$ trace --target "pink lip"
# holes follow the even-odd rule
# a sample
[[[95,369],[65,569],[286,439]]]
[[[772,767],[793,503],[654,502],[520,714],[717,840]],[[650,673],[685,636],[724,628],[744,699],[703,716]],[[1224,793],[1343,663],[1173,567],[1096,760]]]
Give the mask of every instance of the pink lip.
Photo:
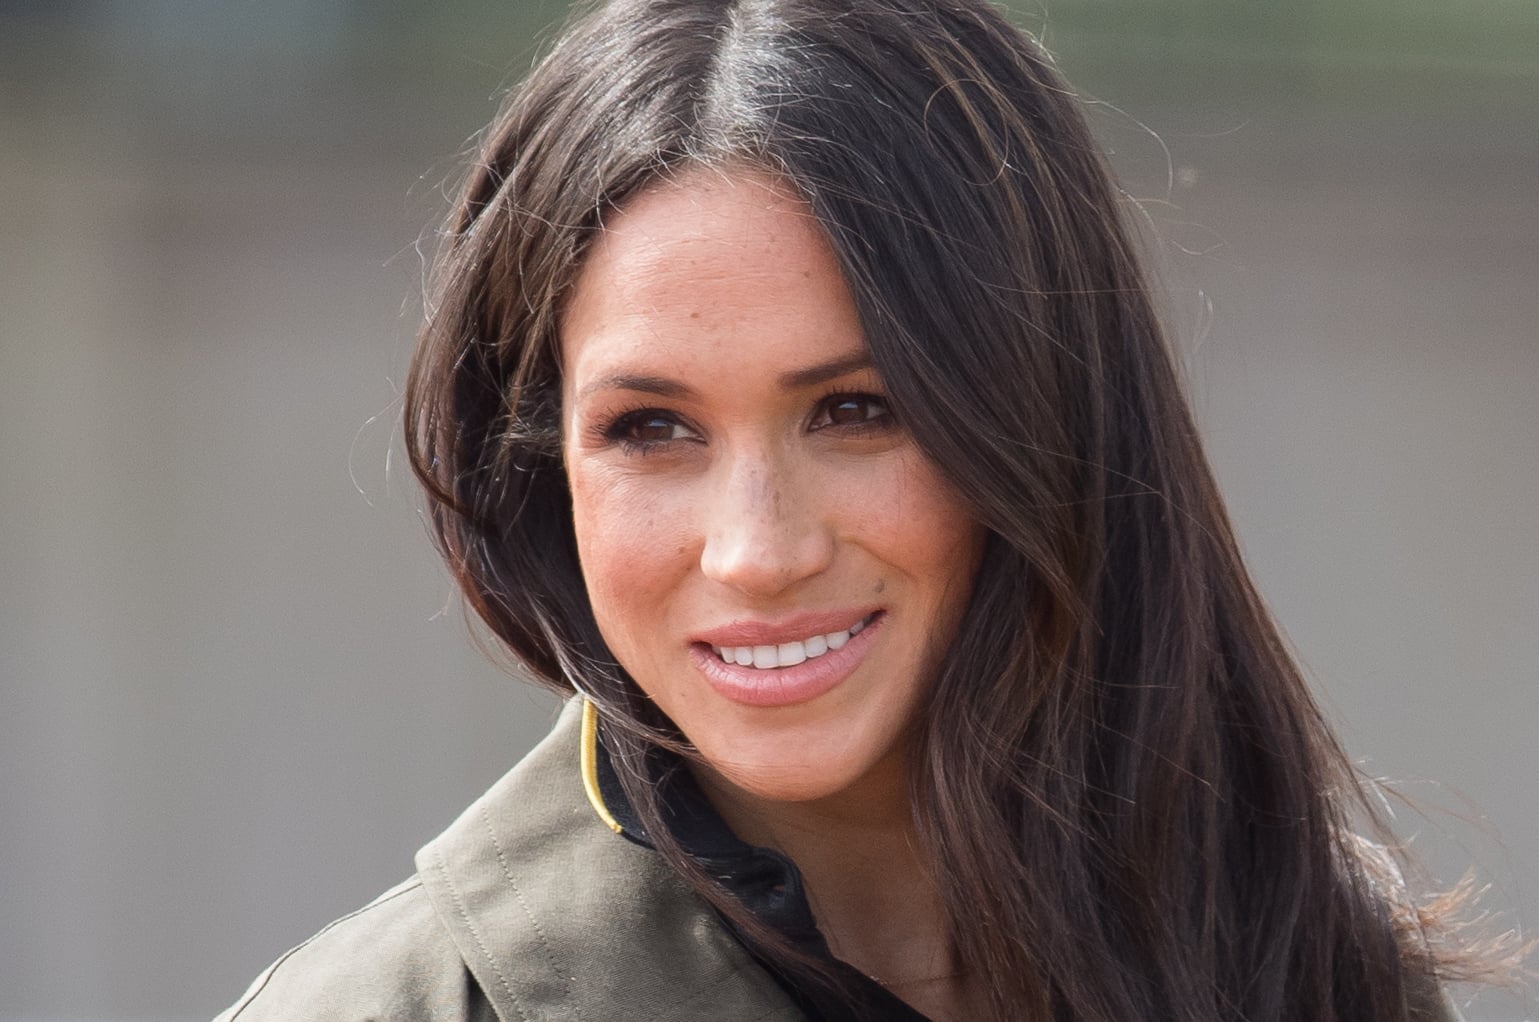
[[[879,607],[816,612],[805,612],[773,621],[741,620],[693,636],[693,641],[715,646],[733,646],[776,645],[846,630],[875,613]]]
[[[781,707],[807,702],[835,688],[847,678],[864,660],[885,620],[885,614],[877,613],[863,629],[838,650],[832,650],[791,667],[762,670],[724,662],[705,640],[691,644],[690,654],[696,666],[719,695],[738,704],[754,707]],[[825,627],[827,621],[808,618],[812,626],[806,631],[788,631],[779,624],[756,631],[740,624],[713,632],[711,636],[726,635],[727,639],[713,644],[733,646],[763,645],[775,642],[775,636],[787,636],[779,641],[789,642],[811,635],[843,630],[854,622],[842,617],[843,623]],[[791,621],[796,629],[803,627],[803,618]],[[744,636],[764,636],[759,642]]]

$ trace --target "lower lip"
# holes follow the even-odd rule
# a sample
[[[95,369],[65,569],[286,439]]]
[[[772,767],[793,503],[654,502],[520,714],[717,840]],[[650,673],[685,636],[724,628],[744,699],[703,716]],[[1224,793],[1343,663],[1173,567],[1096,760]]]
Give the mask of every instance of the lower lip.
[[[885,613],[878,612],[865,627],[838,650],[832,650],[791,667],[762,670],[724,662],[709,645],[695,644],[689,649],[697,667],[717,693],[734,703],[754,707],[779,707],[808,702],[835,688],[847,678],[864,659],[885,618]]]

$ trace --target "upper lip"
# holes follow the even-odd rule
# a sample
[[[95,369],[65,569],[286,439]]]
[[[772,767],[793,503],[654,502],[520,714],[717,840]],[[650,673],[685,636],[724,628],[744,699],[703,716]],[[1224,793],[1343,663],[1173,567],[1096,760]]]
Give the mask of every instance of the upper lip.
[[[852,626],[876,613],[880,608],[864,608],[803,612],[770,620],[741,619],[697,634],[693,637],[694,641],[718,647],[742,647],[762,645],[776,645],[847,630]]]

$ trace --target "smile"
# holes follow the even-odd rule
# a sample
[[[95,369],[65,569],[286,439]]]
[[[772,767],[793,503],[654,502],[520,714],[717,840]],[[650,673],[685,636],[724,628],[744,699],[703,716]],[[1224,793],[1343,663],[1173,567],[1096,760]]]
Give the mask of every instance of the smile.
[[[748,646],[710,646],[723,663],[764,670],[792,667],[844,647],[852,637],[859,634],[875,615],[871,614],[854,623],[850,628],[783,643]]]
[[[689,656],[715,693],[732,702],[754,708],[785,707],[808,702],[840,686],[864,662],[880,638],[887,614],[879,609],[867,613],[844,630],[821,632],[838,620],[827,614],[812,615],[792,630],[749,623],[730,627],[691,644]],[[804,630],[810,634],[804,639],[768,642]],[[748,663],[738,661],[741,653]]]

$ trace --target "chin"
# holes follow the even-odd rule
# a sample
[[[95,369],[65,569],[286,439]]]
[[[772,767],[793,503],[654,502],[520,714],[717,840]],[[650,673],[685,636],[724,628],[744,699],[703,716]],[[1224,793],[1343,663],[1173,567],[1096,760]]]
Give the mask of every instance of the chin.
[[[725,769],[718,765],[711,766],[720,780],[755,800],[780,803],[798,803],[824,800],[847,790],[850,786],[843,779],[824,770],[804,766],[764,767],[750,768],[742,764],[735,764]]]
[[[723,748],[699,748],[709,770],[720,781],[757,801],[780,803],[807,803],[845,796],[906,799],[901,757],[894,742],[873,741],[858,729],[845,726],[828,735],[763,734],[742,738]]]

